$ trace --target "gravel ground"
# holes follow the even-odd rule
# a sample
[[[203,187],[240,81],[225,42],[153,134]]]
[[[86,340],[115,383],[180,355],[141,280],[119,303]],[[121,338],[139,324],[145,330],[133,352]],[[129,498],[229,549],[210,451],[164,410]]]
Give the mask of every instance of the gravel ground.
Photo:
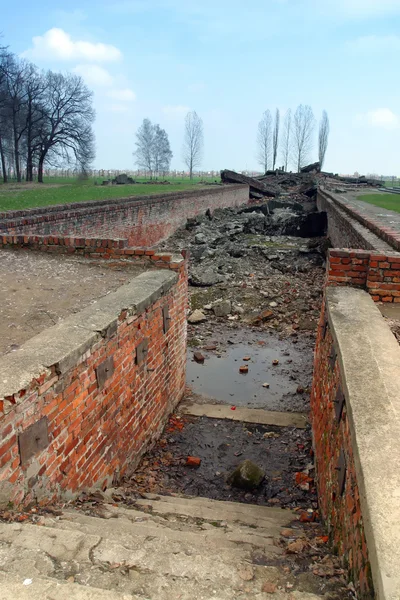
[[[40,253],[24,251],[2,250],[0,254],[0,356],[16,349],[29,339],[45,329],[54,325],[71,314],[78,312],[101,297],[115,290],[122,285],[128,282],[140,272],[136,267],[120,267],[110,268],[103,260],[101,263],[84,258],[44,255]]]

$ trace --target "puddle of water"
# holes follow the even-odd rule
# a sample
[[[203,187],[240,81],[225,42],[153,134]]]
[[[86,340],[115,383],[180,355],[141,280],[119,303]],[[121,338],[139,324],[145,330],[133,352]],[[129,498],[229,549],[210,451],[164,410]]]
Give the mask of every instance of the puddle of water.
[[[290,378],[293,372],[301,368],[304,357],[299,349],[290,348],[290,356],[287,356],[287,347],[282,342],[278,345],[274,340],[274,347],[262,347],[245,344],[236,345],[228,350],[219,358],[213,354],[202,353],[207,357],[203,365],[193,361],[193,352],[188,352],[187,375],[187,383],[195,393],[233,405],[278,410],[285,408],[285,396],[295,394],[299,383],[298,378]],[[248,374],[239,374],[240,365],[247,365],[249,369]],[[278,359],[280,365],[274,366],[272,361]],[[251,361],[243,361],[243,357],[251,357]],[[264,388],[263,383],[269,383],[269,388]],[[298,400],[303,404],[301,396]],[[299,407],[295,408],[289,407],[296,411]]]

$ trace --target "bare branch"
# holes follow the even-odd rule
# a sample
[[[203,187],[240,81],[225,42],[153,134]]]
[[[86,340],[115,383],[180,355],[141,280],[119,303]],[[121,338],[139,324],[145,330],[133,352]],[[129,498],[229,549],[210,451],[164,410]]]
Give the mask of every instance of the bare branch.
[[[315,123],[313,112],[310,106],[306,105],[299,105],[294,115],[293,130],[293,147],[294,161],[296,162],[298,173],[301,169],[308,161],[313,147],[313,138]]]
[[[259,163],[260,163],[264,170],[264,172],[268,171],[269,166],[271,157],[272,137],[272,117],[269,109],[263,113],[263,117],[258,126],[258,130],[257,141],[258,151],[257,155]]]
[[[320,122],[319,130],[318,149],[319,155],[319,159],[321,170],[325,161],[326,151],[327,151],[330,128],[329,120],[327,112],[324,110],[322,114],[322,118]]]
[[[187,114],[185,120],[185,129],[183,149],[183,160],[189,170],[190,175],[190,179],[192,179],[194,169],[200,166],[203,156],[204,139],[203,126],[203,120],[193,111]]]
[[[273,136],[273,170],[275,170],[275,168],[277,156],[279,137],[280,117],[280,113],[279,109],[276,109],[275,120]]]
[[[283,126],[283,130],[282,145],[281,154],[285,172],[288,170],[288,165],[290,156],[291,144],[292,116],[292,112],[289,107],[285,115]]]

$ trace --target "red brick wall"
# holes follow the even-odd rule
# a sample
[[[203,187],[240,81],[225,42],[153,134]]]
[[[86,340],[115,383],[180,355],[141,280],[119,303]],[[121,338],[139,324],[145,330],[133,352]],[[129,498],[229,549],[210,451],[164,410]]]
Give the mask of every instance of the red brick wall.
[[[5,213],[0,213],[0,235],[51,236],[82,238],[125,239],[129,246],[151,246],[168,237],[177,229],[184,224],[188,218],[203,214],[209,209],[213,211],[219,208],[235,207],[249,203],[249,187],[244,185],[224,185],[175,193],[118,199],[86,203],[80,203]]]
[[[340,250],[334,249],[329,251],[327,274],[327,285],[345,285],[366,289],[374,301],[378,301],[400,303],[400,253],[393,252],[389,254],[383,254],[361,250],[352,250],[348,249]]]
[[[8,499],[16,505],[25,504],[35,500],[49,501],[63,494],[73,495],[85,487],[110,485],[114,477],[135,466],[141,455],[160,433],[169,414],[182,397],[185,385],[187,282],[186,261],[175,267],[180,278],[172,287],[141,314],[131,315],[125,310],[119,314],[117,326],[104,337],[97,335],[96,340],[84,354],[76,358],[72,367],[59,375],[56,366],[48,368],[25,387],[0,400],[0,500]],[[47,417],[49,445],[21,466],[18,435],[43,417]],[[97,380],[96,369],[108,357],[113,357],[114,371],[101,389]],[[136,347],[144,339],[148,339],[148,352],[142,365],[135,365]],[[170,328],[164,333],[162,307],[169,308]]]
[[[339,388],[345,393],[345,389],[342,382],[343,375],[340,371],[340,362],[336,357],[337,350],[326,318],[326,307],[323,305],[318,331],[315,353],[313,384],[311,398],[311,413],[319,499],[320,509],[330,534],[335,549],[348,568],[360,599],[367,600],[374,598],[373,586],[361,511],[359,492],[356,475],[349,422],[345,405],[339,422],[337,421],[335,411],[335,402]],[[342,495],[339,486],[339,473],[337,469],[341,449],[344,454],[346,466],[345,486]]]

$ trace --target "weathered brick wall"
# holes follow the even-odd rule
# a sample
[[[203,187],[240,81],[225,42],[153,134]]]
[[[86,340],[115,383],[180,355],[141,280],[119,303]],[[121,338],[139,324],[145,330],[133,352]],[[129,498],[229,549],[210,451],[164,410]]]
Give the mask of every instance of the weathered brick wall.
[[[319,211],[326,212],[328,217],[328,230],[327,234],[332,244],[336,248],[356,248],[370,250],[376,249],[376,244],[379,243],[371,233],[353,218],[325,192],[319,190],[317,197],[317,206]]]
[[[72,496],[85,487],[110,485],[113,479],[135,466],[141,455],[161,432],[168,415],[182,398],[185,386],[187,282],[186,261],[182,260],[166,270],[147,272],[91,306],[31,339],[18,350],[2,358],[0,389],[0,499],[3,504],[9,501],[17,505],[34,501],[48,501],[63,495]],[[44,448],[31,452],[23,462],[23,434],[41,420],[49,436]],[[102,383],[100,373],[108,358],[106,381]],[[143,354],[139,351],[144,340],[148,345]]]
[[[375,252],[367,252],[362,250],[342,249],[333,249],[329,251],[327,271],[327,285],[344,285],[366,289],[375,301],[380,301],[394,303],[400,303],[400,253],[392,252],[388,254],[383,254]]]
[[[249,203],[249,188],[245,185],[223,185],[202,189],[159,195],[153,195],[57,206],[29,210],[0,213],[0,235],[48,236],[76,238],[126,239],[128,246],[151,246],[168,237],[190,218],[203,214],[208,210],[212,212],[218,208],[236,207]]]
[[[367,545],[360,502],[360,497],[352,445],[352,435],[345,402],[340,412],[338,401],[346,390],[343,380],[344,376],[338,358],[338,348],[327,320],[326,300],[323,305],[318,330],[315,353],[313,382],[311,398],[311,413],[315,456],[317,475],[316,479],[321,513],[327,526],[335,549],[350,572],[352,580],[356,586],[358,597],[366,600],[374,598],[374,591]],[[343,484],[341,484],[339,466],[342,451],[346,470]]]

